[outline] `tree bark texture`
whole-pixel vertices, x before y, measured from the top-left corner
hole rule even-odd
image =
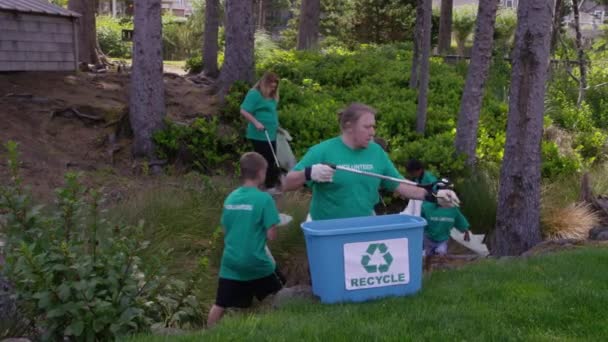
[[[424,4],[424,0],[416,0],[416,11],[415,24],[413,44],[412,65],[410,73],[409,86],[412,89],[416,89],[418,86],[419,73],[420,55],[423,30]]]
[[[455,142],[455,148],[458,153],[466,155],[467,159],[467,164],[471,166],[475,164],[479,120],[484,94],[484,87],[488,76],[492,55],[494,29],[499,0],[481,0],[479,4],[476,29],[471,59],[468,69],[466,81],[461,102]]]
[[[440,15],[439,29],[438,44],[438,50],[439,54],[444,55],[448,53],[450,49],[451,45],[452,27],[452,22],[453,0],[441,0]]]
[[[214,78],[218,75],[218,48],[219,16],[219,8],[220,4],[219,0],[206,0],[205,5],[205,21],[204,28],[203,49],[202,53],[203,59],[203,73]]]
[[[320,14],[320,0],[302,0],[298,33],[297,46],[297,50],[307,50],[316,48],[318,42]]]
[[[253,1],[233,0],[226,0],[225,5],[226,24],[225,33],[225,56],[224,63],[221,70],[219,80],[219,97],[221,102],[231,86],[235,81],[244,81],[252,84],[254,80],[254,36],[253,7]]]
[[[78,49],[79,61],[84,63],[97,65],[99,64],[99,60],[96,49],[97,45],[96,30],[96,19],[95,15],[96,11],[96,6],[95,1],[87,0],[69,0],[67,8],[82,15],[78,20]]]
[[[424,0],[423,11],[423,26],[422,39],[420,47],[421,48],[420,69],[418,91],[417,117],[416,128],[416,132],[424,135],[427,119],[428,87],[430,75],[431,34],[432,26],[432,0]]]
[[[587,72],[585,56],[583,44],[582,40],[582,36],[580,24],[580,17],[579,8],[580,4],[579,0],[572,0],[572,6],[574,17],[575,38],[575,42],[577,50],[577,54],[579,67],[579,93],[577,101],[577,107],[581,108],[580,107],[584,99],[586,88],[587,90]]]
[[[165,93],[163,79],[161,0],[135,0],[134,5],[134,26],[133,65],[131,75],[130,114],[130,120],[134,135],[133,148],[133,157],[146,157],[154,160],[154,147],[152,135],[155,131],[162,128],[165,115]]]
[[[500,179],[499,199],[496,225],[493,240],[493,253],[497,255],[518,255],[534,246],[541,241],[540,222],[541,152],[541,141],[543,126],[544,101],[550,53],[550,45],[554,0],[529,0],[518,4],[518,22],[513,55],[506,143]]]

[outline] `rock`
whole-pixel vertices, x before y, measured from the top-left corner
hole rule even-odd
[[[274,308],[278,308],[284,305],[291,300],[296,299],[315,300],[315,296],[313,295],[311,286],[305,285],[298,285],[290,287],[286,287],[281,290],[275,294],[272,300],[272,305]]]
[[[605,231],[601,231],[596,237],[595,240],[604,241],[608,240],[608,230],[603,230]]]
[[[601,226],[593,228],[589,232],[589,239],[594,240],[608,240],[608,227]]]

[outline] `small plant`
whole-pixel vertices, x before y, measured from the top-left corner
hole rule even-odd
[[[586,203],[571,204],[565,207],[559,207],[553,208],[545,205],[541,213],[541,222],[542,232],[545,239],[573,239],[582,240],[587,239],[589,235],[589,231],[595,227],[600,223],[600,219],[597,213]]]
[[[143,221],[135,226],[111,224],[100,217],[101,192],[83,188],[76,173],[66,173],[64,186],[56,191],[57,197],[56,206],[43,211],[41,207],[33,207],[31,197],[24,187],[19,172],[17,144],[10,142],[6,145],[9,155],[8,162],[11,178],[9,184],[0,188],[0,210],[5,213],[1,231],[7,231],[6,267],[3,271],[14,285],[18,301],[43,332],[42,340],[61,340],[66,337],[76,340],[110,340],[126,334],[147,330],[154,322],[162,322],[166,325],[195,323],[201,317],[196,301],[187,287],[167,276],[164,261],[170,251],[166,251],[156,258],[148,258],[144,264],[141,257],[149,248],[149,243],[143,239]],[[157,310],[167,299],[176,300],[175,305],[163,306],[170,309]]]

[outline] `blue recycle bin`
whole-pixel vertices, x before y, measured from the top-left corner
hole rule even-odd
[[[423,230],[427,223],[423,218],[398,214],[389,215],[314,221],[302,223],[301,227],[305,236],[313,293],[320,297],[322,303],[353,302],[360,302],[390,296],[403,296],[416,293],[421,287]]]

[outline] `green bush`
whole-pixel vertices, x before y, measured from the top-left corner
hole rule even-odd
[[[184,70],[190,74],[197,74],[203,71],[203,63],[202,54],[199,52],[190,57],[186,60]]]
[[[227,162],[237,160],[242,152],[245,145],[241,134],[235,132],[229,126],[219,124],[218,116],[198,118],[189,126],[179,125],[168,121],[164,130],[156,131],[153,137],[159,157],[168,159],[173,162],[178,156],[181,148],[187,151],[187,160],[181,160],[189,163],[198,170],[208,173],[215,173],[220,171],[225,166]]]
[[[0,188],[0,210],[5,216],[2,227],[7,234],[7,259],[4,271],[13,284],[20,304],[33,314],[31,318],[43,333],[42,340],[112,340],[131,333],[148,330],[155,323],[165,326],[181,326],[200,321],[201,313],[196,299],[191,293],[192,286],[196,283],[198,274],[187,283],[168,277],[161,258],[148,258],[144,264],[141,257],[149,247],[148,242],[142,240],[143,222],[136,226],[112,225],[101,218],[100,206],[102,199],[100,192],[83,188],[74,172],[66,174],[64,187],[57,190],[56,207],[44,210],[39,206],[35,206],[19,174],[19,163],[16,143],[9,142],[6,146],[9,153],[8,163],[11,174],[10,182]],[[165,251],[165,257],[171,251]]]
[[[108,56],[116,58],[131,58],[131,43],[122,41],[122,29],[132,29],[133,27],[132,23],[128,20],[114,18],[109,16],[98,16],[96,20],[97,34],[98,41],[101,49]]]

